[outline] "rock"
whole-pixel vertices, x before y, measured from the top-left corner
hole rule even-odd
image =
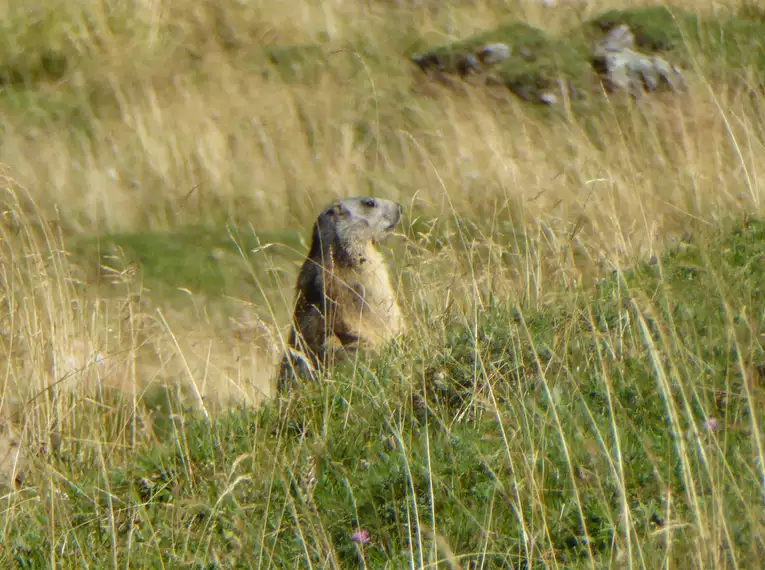
[[[472,55],[469,54],[465,56],[460,58],[456,62],[456,67],[457,73],[461,76],[467,75],[471,73],[475,73],[480,72],[481,68],[476,58]]]
[[[561,80],[587,84],[592,78],[593,72],[590,64],[591,48],[582,36],[563,41],[550,37],[540,29],[520,21],[511,21],[462,40],[434,47],[410,56],[410,60],[431,79],[458,91],[464,90],[460,78],[470,85],[492,87],[491,96],[502,96],[494,86],[503,87],[516,96],[533,103],[548,104],[551,99],[545,94],[556,93]]]
[[[485,45],[477,51],[476,56],[481,63],[487,65],[492,65],[509,59],[510,53],[510,49],[505,43],[491,43]]]
[[[410,57],[410,61],[414,62],[424,73],[432,69],[437,69],[443,72],[443,64],[437,53],[429,52],[425,52],[427,53],[415,54]]]
[[[558,99],[556,95],[552,93],[548,92],[544,92],[539,95],[539,102],[546,105],[554,105],[558,103]]]
[[[595,69],[603,78],[608,91],[626,91],[636,96],[646,91],[654,91],[665,86],[677,93],[685,88],[685,80],[679,69],[660,57],[642,54],[634,49],[635,40],[634,35],[627,25],[622,24],[611,29],[595,47],[592,62]]]
[[[510,55],[510,48],[504,43],[490,43],[482,46],[473,53],[456,53],[446,54],[434,52],[428,52],[416,54],[410,57],[411,61],[417,65],[424,72],[436,71],[443,73],[454,73],[463,76],[473,73],[480,73],[489,67],[508,59]]]
[[[637,19],[634,24],[610,16],[597,22],[597,28],[603,32],[603,38],[593,46],[586,40],[592,28],[581,34],[552,38],[539,29],[522,22],[511,22],[464,40],[436,47],[411,56],[410,60],[432,79],[460,91],[464,88],[463,80],[472,85],[503,86],[517,97],[534,104],[557,105],[563,100],[596,99],[602,91],[601,84],[610,92],[624,92],[636,97],[645,93],[665,89],[678,93],[687,89],[683,72],[660,55],[661,46],[672,46],[670,41],[654,41],[646,43],[651,27]]]
[[[600,52],[611,52],[620,51],[626,49],[633,49],[635,46],[635,39],[634,35],[627,25],[622,24],[611,29],[601,41],[596,48],[596,54]]]
[[[660,80],[661,78],[668,83],[668,86],[677,92],[684,90],[687,85],[684,77],[680,69],[676,66],[670,64],[665,60],[656,56],[652,56],[653,70]]]

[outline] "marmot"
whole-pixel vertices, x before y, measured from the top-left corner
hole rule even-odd
[[[375,243],[388,235],[401,219],[401,205],[393,201],[367,197],[353,197],[334,202],[323,210],[314,223],[310,251],[297,279],[295,308],[288,348],[280,368],[278,380],[278,392],[284,392],[294,377],[293,372],[313,380],[313,372],[325,365],[329,342],[335,335],[344,348],[353,350],[361,344],[374,347],[386,342],[404,331],[404,323],[383,256],[375,247]]]

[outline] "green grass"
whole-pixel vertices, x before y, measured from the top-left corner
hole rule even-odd
[[[290,567],[401,568],[451,559],[466,567],[471,559],[488,568],[560,566],[570,568],[603,567],[629,559],[639,567],[655,568],[670,560],[677,567],[703,563],[719,567],[755,567],[761,555],[761,453],[765,316],[765,222],[751,222],[727,232],[703,236],[668,250],[661,258],[604,279],[594,290],[555,295],[539,308],[497,300],[472,319],[452,319],[441,341],[428,346],[404,345],[374,359],[343,365],[318,388],[307,390],[289,404],[270,402],[257,411],[235,410],[211,422],[188,410],[175,409],[177,420],[155,422],[157,443],[128,448],[99,446],[79,437],[86,425],[69,424],[61,454],[40,460],[18,495],[4,495],[5,538],[1,564],[35,569],[55,557],[62,566],[106,567],[129,560],[134,567]],[[105,434],[119,424],[121,412],[113,411],[100,424]],[[372,542],[362,546],[351,540],[355,528],[367,529]],[[315,486],[305,484],[309,462],[314,463]]]
[[[85,271],[89,284],[114,280],[115,275],[133,268],[138,271],[145,287],[157,298],[171,297],[183,289],[208,297],[231,296],[248,297],[261,294],[257,281],[268,285],[276,274],[284,276],[286,268],[301,261],[305,248],[300,242],[306,237],[295,231],[255,233],[252,229],[221,226],[185,226],[174,230],[162,232],[150,231],[109,234],[102,236],[73,236],[68,245],[71,261]],[[268,263],[257,255],[265,249],[269,250]],[[292,280],[292,271],[285,274]]]

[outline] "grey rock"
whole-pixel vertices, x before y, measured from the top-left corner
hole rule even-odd
[[[548,92],[544,92],[540,94],[538,99],[540,103],[547,105],[554,105],[558,103],[558,98],[555,94]]]
[[[510,55],[510,49],[505,43],[489,43],[478,49],[473,53],[461,54],[457,53],[449,54],[441,54],[434,52],[417,53],[409,58],[424,72],[455,73],[462,76],[483,71],[483,66],[490,66],[508,59]]]
[[[476,52],[479,61],[486,65],[492,65],[509,59],[510,55],[510,47],[503,43],[490,43],[485,45]]]
[[[626,49],[633,49],[635,46],[635,39],[634,35],[627,25],[623,24],[611,29],[601,41],[596,48],[596,53],[601,53],[619,51]]]
[[[593,56],[593,66],[605,80],[606,87],[611,91],[626,91],[636,96],[646,91],[650,92],[666,86],[676,93],[682,91],[686,85],[682,72],[661,57],[642,54],[634,49],[634,35],[626,25],[620,25],[610,30],[602,40],[596,45]]]
[[[417,65],[424,72],[434,69],[443,70],[444,68],[444,63],[437,53],[430,52],[424,52],[426,53],[415,54],[410,57],[410,60]]]
[[[470,73],[475,73],[480,72],[481,68],[476,58],[472,55],[468,54],[468,55],[458,58],[455,63],[456,68],[457,72],[460,76],[464,76]]]
[[[463,77],[471,73],[475,73],[480,72],[481,68],[479,63],[474,55],[470,54],[440,54],[432,52],[426,52],[411,56],[410,60],[414,63],[425,73],[433,73],[437,78],[446,79],[442,74],[456,74]]]

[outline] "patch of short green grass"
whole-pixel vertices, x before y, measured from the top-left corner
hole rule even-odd
[[[74,236],[68,245],[72,261],[84,270],[89,282],[96,283],[114,280],[116,275],[132,271],[139,273],[145,287],[159,298],[170,296],[181,290],[211,297],[230,296],[259,297],[263,292],[256,280],[263,284],[271,284],[274,279],[284,278],[284,269],[278,271],[273,260],[279,260],[279,267],[297,264],[305,255],[301,232],[285,232],[258,234],[251,229],[222,226],[182,226],[172,230],[117,233],[100,236]],[[262,255],[266,249],[269,255]]]
[[[0,109],[5,113],[19,118],[25,129],[43,129],[54,124],[64,124],[71,128],[73,133],[84,133],[90,137],[92,117],[88,110],[90,102],[84,99],[87,96],[83,93],[74,93],[57,90],[41,91],[11,86],[0,88]]]
[[[319,386],[307,388],[290,401],[268,403],[258,410],[234,410],[212,421],[167,401],[174,418],[137,448],[108,448],[79,440],[77,426],[71,426],[60,455],[40,460],[21,490],[5,495],[7,545],[0,553],[3,562],[33,567],[47,561],[103,567],[130,559],[132,565],[186,565],[196,567],[457,567],[600,568],[630,564],[644,569],[662,566],[755,567],[761,554],[763,362],[762,343],[765,332],[765,222],[748,222],[732,230],[688,239],[651,262],[608,276],[593,290],[562,293],[538,308],[498,300],[473,317],[453,315],[443,338],[391,349],[377,358],[342,364]],[[354,542],[354,531],[366,530],[368,543]]]

